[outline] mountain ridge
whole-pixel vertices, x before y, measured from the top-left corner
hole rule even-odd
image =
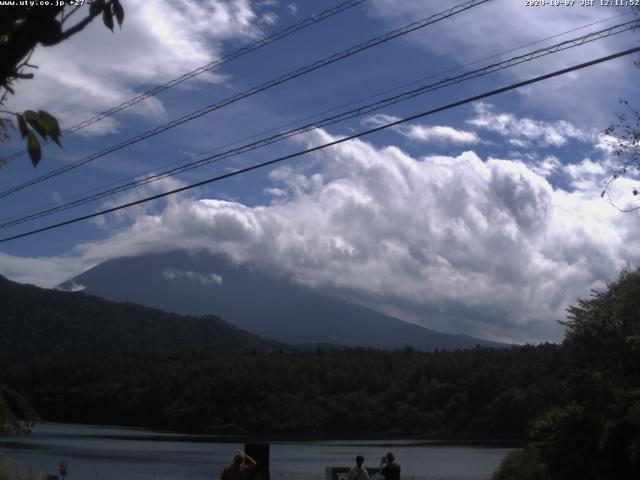
[[[96,266],[60,285],[64,289],[84,287],[85,292],[115,301],[128,301],[184,315],[214,314],[234,325],[259,336],[291,344],[307,344],[326,343],[339,345],[394,349],[410,346],[420,350],[471,348],[477,345],[498,347],[506,345],[467,336],[437,332],[421,326],[388,316],[363,306],[317,292],[283,277],[267,274],[247,265],[236,265],[220,255],[174,251],[165,253],[113,259]]]
[[[199,317],[182,316],[127,302],[115,302],[83,293],[65,292],[16,283],[0,276],[0,303],[4,311],[0,318],[0,358],[29,361],[34,359],[71,357],[84,355],[95,356],[129,353],[177,353],[185,351],[196,351],[226,353],[250,353],[254,351],[273,351],[291,348],[278,342],[264,339],[244,331],[212,315]]]

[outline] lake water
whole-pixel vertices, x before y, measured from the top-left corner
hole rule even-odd
[[[45,474],[58,474],[58,461],[67,461],[68,467],[67,480],[173,480],[218,479],[224,465],[229,463],[237,448],[244,448],[237,438],[226,441],[202,435],[186,435],[131,428],[49,423],[36,426],[29,437],[0,437],[0,450],[20,465],[33,468]],[[510,449],[467,446],[444,446],[413,440],[367,441],[356,440],[334,441],[284,441],[270,442],[271,476],[273,480],[323,480],[326,466],[352,466],[354,455],[361,452],[366,458],[365,465],[376,466],[377,460],[389,450],[393,451],[402,467],[403,480],[471,480],[488,479]]]

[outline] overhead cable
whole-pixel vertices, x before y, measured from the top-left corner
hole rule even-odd
[[[294,158],[298,157],[365,136],[408,122],[480,100],[553,78],[618,58],[640,52],[640,46],[623,51],[546,74],[490,91],[401,119],[317,146],[313,147],[234,171],[185,186],[106,209],[86,215],[0,239],[0,243],[2,243],[59,228],[85,220],[97,217],[186,191],[276,164]]]
[[[640,21],[635,20],[595,32],[591,32],[579,37],[568,40],[496,63],[453,77],[446,78],[437,82],[421,86],[415,89],[311,123],[217,154],[142,178],[77,199],[56,205],[51,208],[0,223],[0,228],[6,228],[34,220],[119,193],[126,191],[216,162],[269,145],[287,138],[373,112],[378,110],[439,89],[493,73],[552,54],[599,40],[640,27]]]
[[[334,7],[312,16],[286,28],[261,39],[191,71],[143,93],[127,100],[122,103],[81,122],[63,131],[62,135],[67,136],[98,122],[116,113],[126,109],[177,85],[213,69],[284,38],[307,27],[341,13],[363,3],[368,0],[349,0]],[[24,149],[7,157],[6,160],[10,161],[26,154],[28,149]]]
[[[233,103],[331,64],[406,34],[451,17],[475,7],[494,0],[471,0],[464,3],[387,33],[383,35],[349,48],[324,59],[312,63],[245,91],[234,95],[216,103],[209,105],[117,144],[28,181],[0,193],[1,199],[23,189],[42,182],[72,170],[111,153],[188,122]]]

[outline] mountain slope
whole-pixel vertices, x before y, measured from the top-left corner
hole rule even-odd
[[[178,251],[170,253],[122,258],[105,262],[61,285],[61,289],[85,287],[85,292],[118,301],[129,301],[177,313],[194,315],[215,314],[237,326],[258,335],[289,343],[330,343],[342,345],[374,347],[392,349],[410,346],[422,350],[468,348],[478,344],[496,346],[500,345],[462,335],[452,335],[437,332],[381,314],[370,309],[335,298],[326,296],[282,278],[271,276],[246,266],[234,265],[223,257],[202,254],[192,255]]]
[[[59,357],[71,355],[99,355],[129,352],[148,352],[169,353],[191,350],[226,353],[277,350],[283,345],[245,332],[214,316],[198,317],[185,317],[138,305],[114,302],[82,293],[63,292],[14,283],[0,276],[0,303],[2,310],[0,317],[0,358],[27,360],[46,357]]]

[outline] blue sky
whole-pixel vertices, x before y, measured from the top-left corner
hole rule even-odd
[[[638,268],[638,214],[621,214],[598,195],[612,167],[604,130],[622,108],[618,102],[622,96],[638,104],[637,72],[629,57],[459,108],[267,169],[105,217],[0,245],[0,273],[19,281],[51,287],[109,258],[182,248],[223,253],[240,262],[247,262],[437,330],[511,341],[557,340],[562,335],[557,323],[567,306],[614,278],[622,268]],[[381,97],[383,92],[429,77],[440,79],[445,71],[595,22],[601,23],[496,58],[503,59],[635,18],[623,7],[526,7],[521,0],[495,0],[234,104],[2,200],[4,218],[118,181],[329,110],[337,112]],[[166,2],[127,0],[124,29],[113,34],[97,22],[61,46],[35,51],[36,78],[18,85],[9,109],[46,109],[68,127],[144,91],[333,5],[334,1],[219,0]],[[364,41],[458,4],[425,0],[368,0],[359,6],[183,84],[64,140],[64,150],[47,145],[42,162],[35,171],[24,157],[0,171],[0,188],[4,190],[182,115]],[[1,232],[8,235],[124,202],[282,155],[556,69],[636,46],[640,37],[632,31],[423,96],[370,115],[298,137],[122,195]],[[629,205],[633,179],[616,182],[610,191],[618,206]],[[454,74],[495,62],[495,58],[458,70]],[[18,141],[1,147],[5,155],[19,147]]]

